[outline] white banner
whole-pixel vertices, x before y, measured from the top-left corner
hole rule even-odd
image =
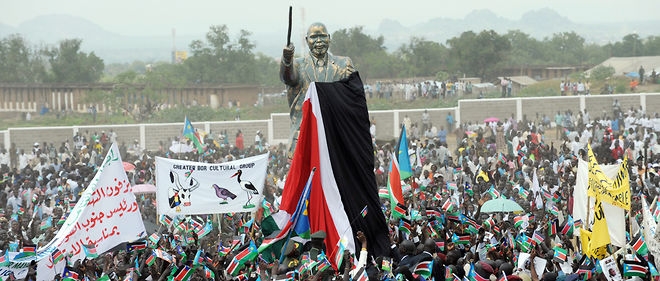
[[[156,193],[158,209],[158,213],[171,216],[182,215],[251,212],[260,207],[263,197],[263,190],[268,162],[268,153],[227,163],[212,164],[156,157]]]
[[[582,225],[588,228],[594,220],[594,214],[593,210],[595,202],[594,198],[588,198],[587,194],[588,176],[588,162],[579,159],[577,172],[576,183],[574,190],[573,216],[574,220],[582,220]],[[609,234],[610,234],[611,244],[622,247],[626,244],[625,227],[625,210],[621,208],[612,205],[606,202],[602,202],[603,209],[607,223]],[[619,169],[619,165],[600,165],[605,175],[610,178],[615,177]],[[589,218],[590,222],[586,222],[587,212],[590,212]],[[575,237],[580,235],[580,231],[574,231]],[[586,204],[589,200],[590,202],[588,209]]]
[[[66,256],[72,255],[71,262],[85,258],[82,246],[94,244],[99,255],[124,242],[130,242],[146,237],[146,232],[136,200],[123,167],[121,158],[117,146],[113,143],[101,166],[89,186],[85,189],[76,205],[53,240],[37,251],[38,267],[37,280],[54,280],[55,275],[62,272],[66,263],[64,259],[54,266],[50,255],[55,249],[59,249]]]

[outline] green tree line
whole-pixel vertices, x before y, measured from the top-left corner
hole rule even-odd
[[[15,83],[45,83],[49,82],[60,83],[89,83],[98,81],[102,76],[104,69],[104,61],[92,52],[88,54],[79,50],[83,41],[79,39],[68,39],[60,41],[57,46],[31,47],[21,35],[11,35],[0,40],[0,82]]]
[[[561,32],[539,40],[516,29],[501,35],[491,29],[479,32],[467,31],[442,43],[415,36],[395,50],[387,50],[384,36],[372,36],[365,33],[362,27],[353,27],[338,30],[332,33],[330,50],[336,55],[350,56],[364,78],[392,78],[422,76],[471,76],[489,78],[495,77],[500,68],[533,65],[568,65],[597,64],[612,56],[627,56],[660,55],[660,35],[643,38],[636,34],[626,35],[619,41],[603,45],[587,43],[584,38],[574,32]],[[181,64],[157,63],[148,68],[133,64],[126,72],[115,66],[109,69],[113,76],[106,80],[124,85],[131,83],[143,83],[157,87],[155,83],[162,81],[176,85],[203,83],[224,83],[257,84],[272,86],[280,85],[278,74],[279,68],[277,59],[255,52],[255,44],[249,31],[241,30],[236,38],[231,38],[227,25],[210,26],[204,38],[189,43],[190,57]],[[12,35],[0,40],[0,82],[34,83],[49,82],[76,82],[81,83],[98,82],[104,74],[105,63],[92,52],[87,54],[79,49],[83,41],[76,39],[63,40],[57,46],[43,47],[32,47],[19,35]]]
[[[561,32],[539,40],[519,30],[513,30],[503,34],[499,34],[492,30],[486,30],[479,32],[467,31],[448,40],[444,44],[422,38],[412,37],[409,43],[389,52],[384,46],[385,38],[371,36],[364,33],[362,27],[354,27],[336,31],[332,35],[331,51],[336,54],[350,56],[363,76],[370,78],[389,78],[421,76],[434,77],[440,73],[447,73],[453,76],[467,76],[489,78],[496,76],[498,70],[507,67],[517,67],[533,65],[573,65],[598,64],[610,57],[649,56],[660,56],[660,36],[652,36],[642,39],[636,34],[626,35],[619,41],[603,45],[586,42],[584,38],[574,32]]]

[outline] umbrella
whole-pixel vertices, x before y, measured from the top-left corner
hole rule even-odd
[[[501,120],[500,119],[493,117],[491,117],[484,120],[485,123],[493,122],[497,122]]]
[[[169,149],[170,151],[176,153],[185,153],[190,152],[192,151],[192,147],[182,143],[176,143],[169,147]]]
[[[639,73],[635,72],[629,72],[624,75],[627,77],[638,77],[636,78],[640,77]]]
[[[524,211],[522,207],[514,201],[506,199],[500,197],[500,198],[490,200],[484,203],[481,208],[481,212],[487,213],[498,212],[520,212]]]
[[[135,169],[136,168],[135,165],[132,164],[128,162],[124,162],[122,163],[125,171],[131,171]]]
[[[151,193],[155,193],[156,192],[156,188],[154,185],[148,184],[140,184],[138,185],[134,185],[132,188],[132,192],[135,194]]]

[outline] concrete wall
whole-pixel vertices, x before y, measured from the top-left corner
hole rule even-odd
[[[5,146],[5,138],[8,137],[7,131],[0,131],[0,147],[4,148]]]
[[[591,96],[585,97],[586,108],[592,118],[601,116],[605,113],[611,115],[613,112],[613,108],[612,106],[615,100],[619,101],[622,110],[626,111],[631,108],[631,105],[634,109],[638,109],[640,105],[640,99],[639,95],[613,95],[609,96]]]
[[[516,99],[509,98],[511,99],[487,99],[465,100],[459,100],[459,109],[461,117],[461,122],[483,122],[484,119],[493,117],[501,119],[508,119],[513,114],[515,117],[516,113],[517,103]]]
[[[547,97],[539,98],[521,99],[523,116],[527,116],[528,119],[535,119],[537,112],[541,118],[544,114],[554,121],[554,117],[558,111],[564,112],[570,110],[575,113],[580,110],[580,98],[576,96],[572,96],[570,97]]]
[[[271,113],[271,118],[273,126],[273,130],[272,134],[274,140],[278,140],[287,141],[289,137],[290,130],[290,119],[288,113]]]
[[[52,143],[58,148],[62,142],[71,140],[73,136],[73,127],[34,127],[32,128],[9,128],[8,131],[10,138],[10,142],[9,144],[5,143],[5,147],[8,149],[10,144],[15,143],[18,150],[23,149],[27,152],[29,152],[35,142],[42,144],[43,142]]]
[[[399,124],[395,122],[395,111],[372,111],[369,113],[370,117],[369,118],[375,123],[376,127],[376,138],[382,140],[389,140],[393,138],[398,135],[398,130],[399,129],[395,130],[395,124]],[[403,121],[402,117],[399,122]]]
[[[431,117],[431,123],[439,129],[442,125],[447,127],[446,118],[450,112],[457,122],[482,122],[487,117],[508,118],[512,115],[519,120],[526,116],[530,119],[535,118],[536,113],[549,115],[553,119],[557,111],[563,112],[569,110],[576,112],[587,108],[592,118],[601,116],[604,111],[611,114],[613,101],[617,99],[624,110],[641,106],[651,115],[660,111],[660,93],[644,93],[640,94],[626,94],[603,96],[582,96],[488,99],[459,100],[458,107],[400,110],[381,110],[369,112],[370,118],[376,125],[376,137],[380,140],[390,140],[398,138],[401,124],[407,115],[413,123],[418,123],[421,127],[421,115],[427,109]],[[157,149],[161,140],[168,148],[167,140],[181,136],[183,126],[183,122],[179,123],[86,126],[17,128],[10,128],[5,131],[0,131],[0,144],[8,149],[11,143],[16,143],[18,148],[30,150],[34,142],[52,142],[57,146],[64,141],[70,140],[77,131],[82,134],[114,130],[117,134],[119,143],[131,144],[135,139],[144,147],[150,150]],[[226,129],[230,144],[235,144],[236,133],[239,129],[243,132],[245,145],[252,145],[257,129],[263,133],[265,140],[272,144],[288,142],[289,133],[289,113],[273,113],[268,120],[193,122],[194,127],[210,133],[215,137],[222,131]]]

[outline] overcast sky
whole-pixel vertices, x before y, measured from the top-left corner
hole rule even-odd
[[[405,25],[412,25],[435,17],[462,18],[471,11],[477,9],[489,9],[500,16],[512,19],[519,19],[522,14],[530,10],[545,8],[550,8],[578,23],[618,22],[660,19],[660,0],[476,0],[449,1],[445,0],[411,0],[401,1],[379,0],[339,0],[329,1],[307,0],[293,1],[271,0],[240,0],[236,1],[220,0],[31,0],[0,0],[0,23],[16,26],[22,22],[41,15],[56,14],[66,14],[85,18],[112,32],[124,35],[165,35],[170,33],[172,28],[176,28],[178,34],[196,34],[205,32],[211,24],[226,24],[232,29],[242,28],[257,32],[275,29],[286,30],[287,6],[294,5],[294,26],[302,21],[303,10],[305,25],[315,21],[326,22],[330,27],[364,25],[375,29],[383,18],[395,19]]]

